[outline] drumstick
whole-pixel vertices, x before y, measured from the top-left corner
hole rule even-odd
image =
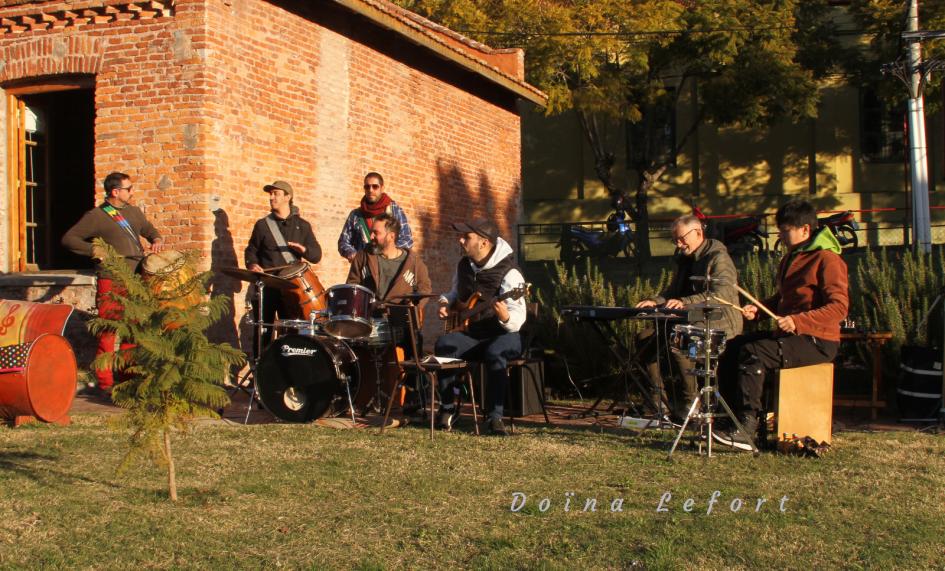
[[[763,303],[758,300],[749,293],[737,285],[735,286],[737,291],[746,297],[750,301],[767,314],[774,319],[780,319],[780,317],[767,308]]]
[[[743,308],[735,304],[723,299],[713,295],[712,294],[711,298],[715,300],[724,304],[732,307],[738,311],[742,311],[744,309]]]

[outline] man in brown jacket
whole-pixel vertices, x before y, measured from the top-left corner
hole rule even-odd
[[[378,301],[396,300],[399,296],[416,293],[428,294],[433,291],[427,268],[419,256],[414,251],[397,247],[397,241],[401,228],[398,220],[386,212],[375,217],[371,233],[371,247],[362,250],[354,256],[346,283],[361,285],[373,291]]]
[[[163,241],[158,231],[147,219],[140,209],[130,204],[133,186],[129,176],[123,173],[113,172],[104,179],[105,200],[101,205],[86,212],[80,220],[60,239],[63,246],[74,253],[90,257],[98,264],[105,255],[92,244],[93,238],[100,237],[124,257],[129,267],[136,269],[146,253],[138,237],[144,237],[150,244],[152,252],[161,252]],[[97,281],[96,300],[99,316],[111,319],[120,319],[123,313],[123,307],[110,297],[109,292],[118,287],[109,276],[103,275],[99,266]],[[96,370],[95,374],[97,379],[97,386],[86,391],[96,396],[108,397],[115,381],[111,370]],[[116,350],[116,336],[114,332],[104,331],[99,336],[96,356]],[[118,350],[125,350],[132,347],[130,340],[122,339]]]
[[[719,441],[741,450],[751,450],[757,431],[765,375],[768,370],[794,368],[833,361],[840,343],[840,323],[846,317],[849,304],[847,266],[840,256],[841,247],[833,233],[826,227],[817,231],[816,209],[807,201],[792,201],[779,208],[776,218],[781,240],[788,250],[780,263],[777,275],[777,293],[763,303],[778,316],[776,332],[740,337],[727,346],[725,361],[736,360],[728,367],[724,361],[721,368],[734,377],[736,385],[729,396],[736,407],[743,430],[715,433]],[[758,317],[758,306],[746,305],[743,309],[743,316],[750,321]]]

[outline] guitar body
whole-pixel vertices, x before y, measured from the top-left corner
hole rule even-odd
[[[492,309],[493,303],[513,299],[518,299],[526,295],[531,284],[525,283],[500,295],[493,300],[484,301],[483,295],[479,292],[474,293],[466,301],[458,301],[450,308],[450,312],[445,322],[445,332],[447,333],[467,331],[471,323],[494,316]]]
[[[444,328],[446,333],[468,330],[470,320],[468,316],[471,310],[479,303],[483,295],[479,292],[474,292],[467,300],[455,302],[449,309],[449,314],[445,322]]]

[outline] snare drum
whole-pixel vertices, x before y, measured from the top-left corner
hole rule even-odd
[[[710,358],[718,358],[724,350],[726,342],[726,335],[724,331],[719,329],[708,329],[708,342],[706,342],[706,332],[704,328],[693,325],[676,325],[673,329],[673,333],[670,339],[671,348],[673,352],[687,356],[693,359],[703,358],[707,347]]]
[[[328,308],[329,320],[324,326],[325,331],[333,336],[344,339],[361,339],[369,336],[373,329],[371,314],[374,296],[372,291],[360,285],[348,284],[332,286],[328,291]]]
[[[320,324],[310,321],[298,319],[280,319],[275,321],[274,326],[275,330],[279,331],[280,337],[289,334],[294,334],[304,336],[314,336],[322,332]]]
[[[302,262],[281,269],[276,274],[277,276],[293,282],[297,287],[293,289],[281,290],[286,311],[290,313],[289,317],[305,320],[310,319],[312,311],[321,311],[326,308],[325,289],[318,279],[313,269],[308,263]]]
[[[384,317],[376,317],[371,320],[372,326],[370,334],[366,337],[355,340],[352,343],[372,348],[379,348],[394,344],[393,340],[390,323],[388,319]]]

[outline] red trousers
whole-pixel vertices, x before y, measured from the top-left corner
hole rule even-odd
[[[122,289],[109,278],[99,277],[97,281],[96,302],[99,317],[116,320],[121,318],[123,314],[123,306],[106,294],[112,291],[124,293]],[[110,352],[125,351],[134,347],[130,340],[121,339],[119,344],[118,336],[112,331],[104,331],[99,334],[96,356]],[[96,370],[95,373],[99,388],[105,390],[110,390],[116,382],[120,382],[126,378],[120,371],[116,376],[112,370]]]

